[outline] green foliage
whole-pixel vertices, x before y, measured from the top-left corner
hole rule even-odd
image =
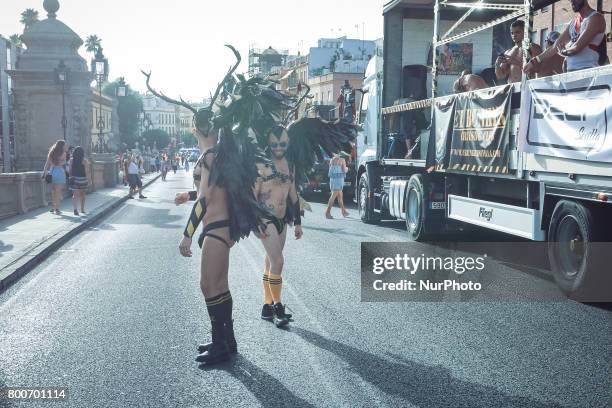
[[[156,145],[157,149],[160,150],[165,149],[171,141],[170,135],[165,131],[161,129],[153,129],[143,132],[142,137],[144,141],[144,145],[152,148]]]
[[[87,53],[88,52],[90,52],[95,54],[97,51],[101,46],[101,39],[96,35],[91,35],[86,38],[85,44]]]
[[[184,132],[180,134],[180,141],[183,143],[184,147],[197,147],[198,145],[196,137],[190,132]]]
[[[25,30],[29,29],[32,25],[38,21],[39,21],[39,13],[35,9],[29,8],[24,11],[21,14],[20,22],[25,25]]]
[[[18,47],[22,45],[22,43],[21,36],[18,34],[14,34],[10,36],[9,39],[12,45],[13,45],[16,47]]]
[[[117,111],[119,119],[119,124],[120,140],[130,148],[135,147],[135,143],[138,139],[138,134],[140,126],[140,118],[139,116],[143,109],[143,103],[141,95],[128,89],[127,96],[119,98],[116,98],[116,89],[118,85],[118,79],[104,86],[103,94],[107,96],[118,99],[118,104]]]

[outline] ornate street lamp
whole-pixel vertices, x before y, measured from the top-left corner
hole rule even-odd
[[[128,90],[128,86],[127,86],[123,77],[120,77],[118,83],[116,90],[116,95],[118,98],[125,97],[127,96]]]
[[[92,70],[95,75],[96,79],[99,96],[99,114],[97,120],[96,126],[98,130],[98,140],[95,149],[98,153],[103,153],[107,152],[106,140],[105,142],[103,133],[105,126],[104,119],[102,113],[102,84],[107,80],[109,68],[108,61],[104,56],[102,51],[102,47],[98,47],[95,57],[91,62]]]
[[[55,80],[58,85],[61,85],[62,93],[62,114],[61,123],[63,130],[63,140],[66,141],[67,125],[67,121],[65,109],[65,94],[66,88],[69,83],[70,70],[64,63],[63,58],[55,69]]]

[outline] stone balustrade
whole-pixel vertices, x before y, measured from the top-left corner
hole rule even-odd
[[[7,218],[15,215],[22,214],[37,208],[47,206],[51,199],[51,188],[42,177],[42,171],[34,171],[21,173],[0,173],[0,219]],[[106,188],[114,187],[121,182],[118,176],[120,166],[118,159],[115,155],[96,155],[90,162],[90,173],[93,183],[90,187],[90,191]],[[71,192],[65,188],[65,197],[69,196]]]

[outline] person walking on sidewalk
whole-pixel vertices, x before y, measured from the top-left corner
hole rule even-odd
[[[59,206],[66,183],[66,174],[65,170],[67,147],[65,140],[58,140],[50,149],[48,155],[43,171],[43,177],[51,184],[52,192],[52,207],[50,212],[60,215],[61,213]]]
[[[82,147],[79,146],[75,148],[72,159],[70,160],[69,169],[69,187],[73,194],[72,200],[73,202],[74,215],[79,215],[76,204],[80,202],[80,207],[81,213],[85,214],[85,207],[86,193],[89,186],[89,163],[84,157],[84,151]]]
[[[165,152],[162,157],[161,166],[161,170],[162,176],[161,174],[162,181],[166,181],[167,174],[169,170],[169,161],[168,156]]]
[[[141,180],[139,176],[139,168],[135,156],[133,155],[130,160],[128,167],[128,180],[130,187],[129,199],[134,199],[133,195],[138,189],[139,194],[139,198],[143,199],[146,198],[142,193],[143,185]]]
[[[331,194],[325,214],[327,219],[332,219],[331,210],[336,200],[337,200],[341,209],[343,217],[347,217],[349,214],[344,205],[343,195],[343,191],[346,173],[349,171],[345,159],[350,156],[344,152],[339,153],[341,154],[336,154],[330,161],[328,175]]]

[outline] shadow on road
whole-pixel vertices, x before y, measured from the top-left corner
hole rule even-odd
[[[11,408],[16,406],[12,401],[8,399],[6,394],[5,393],[8,386],[5,382],[4,380],[5,376],[3,372],[1,370],[0,372],[0,408]],[[10,386],[14,386],[16,385],[12,385]]]
[[[14,246],[11,244],[6,244],[2,241],[0,241],[0,257],[4,256],[3,255],[3,252],[8,252],[12,250],[13,250]]]
[[[170,215],[170,209],[165,209],[139,206],[129,203],[125,205],[132,210],[135,210],[139,212],[139,217],[135,218],[128,218],[124,217],[120,220],[114,220],[113,224],[127,224],[150,225],[158,228],[169,229],[176,229],[183,226],[175,223],[182,222],[185,218],[178,215]],[[146,218],[146,222],[142,220]]]
[[[288,389],[277,379],[258,367],[242,355],[237,355],[234,360],[225,364],[211,367],[201,365],[200,369],[207,371],[217,369],[225,371],[242,383],[261,404],[265,407],[315,407],[305,400],[295,395]]]
[[[442,407],[469,407],[473,408],[508,407],[520,407],[543,408],[562,407],[561,405],[542,402],[526,397],[508,395],[492,387],[463,380],[453,377],[449,370],[441,366],[428,366],[393,355],[386,357],[375,355],[342,343],[323,337],[316,333],[297,327],[292,327],[291,331],[312,345],[332,353],[347,363],[349,368],[362,378],[376,387],[384,394],[396,396],[411,404],[421,407],[437,408]]]

